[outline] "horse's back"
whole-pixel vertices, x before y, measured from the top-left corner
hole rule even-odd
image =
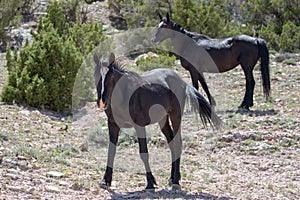
[[[229,38],[224,38],[208,39],[201,39],[196,42],[199,46],[206,49],[206,50],[215,49],[229,49],[231,47],[233,38],[231,37],[227,37]]]
[[[170,69],[164,68],[157,68],[159,69],[154,69],[150,71],[146,74],[142,76],[144,79],[150,82],[161,83],[165,83],[169,82],[170,79],[175,80],[182,80],[176,72]]]
[[[185,97],[185,91],[187,83],[183,80],[180,77],[176,72],[170,69],[164,68],[159,68],[150,71],[142,77],[147,81],[151,83],[153,83],[160,84],[169,89],[179,98],[182,99],[179,101],[184,101]]]
[[[247,35],[243,34],[239,35],[237,35],[233,37],[233,41],[238,42],[244,42],[252,44],[256,44],[257,38]]]

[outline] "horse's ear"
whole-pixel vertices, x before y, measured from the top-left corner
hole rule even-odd
[[[99,60],[100,62],[98,54],[95,52],[93,58],[94,56],[94,60],[95,64],[99,64]]]
[[[109,65],[113,63],[115,61],[115,57],[114,53],[111,53],[110,56],[109,61]]]
[[[169,13],[166,14],[167,22],[171,21],[170,20]]]
[[[160,13],[158,13],[158,15],[160,19],[160,21],[162,21],[162,17]]]

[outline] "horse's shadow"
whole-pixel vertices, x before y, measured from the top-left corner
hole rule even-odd
[[[109,190],[109,191],[111,195],[111,199],[161,199],[192,199],[211,200],[217,199],[220,200],[228,200],[233,199],[233,198],[222,196],[217,196],[206,193],[202,193],[190,194],[183,190],[182,190],[178,192],[171,191],[167,189],[161,189],[161,190],[153,192],[149,192],[145,191],[144,190],[140,191],[131,192],[123,194],[117,193],[113,190]]]
[[[236,110],[230,110],[220,111],[220,113],[224,114],[228,113],[237,114],[246,115],[254,117],[263,116],[270,116],[278,114],[279,111],[277,110],[272,109],[268,110],[249,110],[243,109],[240,109]]]

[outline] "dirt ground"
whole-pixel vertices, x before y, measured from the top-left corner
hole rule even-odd
[[[156,191],[152,193],[143,191],[146,183],[143,166],[138,154],[138,148],[133,130],[123,130],[120,137],[115,163],[113,185],[109,190],[100,189],[97,184],[102,178],[106,164],[107,142],[108,133],[105,114],[97,108],[95,102],[89,103],[85,108],[84,115],[76,119],[61,116],[55,113],[17,105],[0,104],[0,199],[156,199],[173,199],[177,198],[198,199],[300,199],[300,110],[299,106],[300,66],[299,59],[292,65],[288,65],[284,62],[276,62],[273,54],[271,65],[272,102],[265,102],[263,97],[259,70],[255,70],[256,85],[254,95],[254,107],[248,112],[238,111],[237,107],[241,103],[244,92],[244,77],[240,67],[223,74],[206,74],[208,84],[217,101],[216,110],[225,123],[224,128],[218,132],[214,132],[210,129],[204,129],[197,118],[187,112],[183,120],[182,129],[182,135],[184,142],[184,148],[181,165],[181,180],[182,192],[173,193],[167,184],[170,172],[170,154],[165,139],[159,131],[157,124],[147,128],[151,167],[158,184]],[[0,90],[5,82],[7,75],[5,65],[4,55],[1,55],[0,76]],[[189,80],[186,72],[178,68],[179,74]]]

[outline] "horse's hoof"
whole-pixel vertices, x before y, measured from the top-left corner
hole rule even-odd
[[[171,186],[172,186],[173,182],[174,181],[170,178],[169,180],[168,178],[168,185]]]
[[[99,182],[99,187],[103,189],[108,189],[111,184],[108,183],[104,180],[103,180]]]
[[[172,184],[172,191],[175,191],[176,192],[181,190],[181,186],[178,184]]]

